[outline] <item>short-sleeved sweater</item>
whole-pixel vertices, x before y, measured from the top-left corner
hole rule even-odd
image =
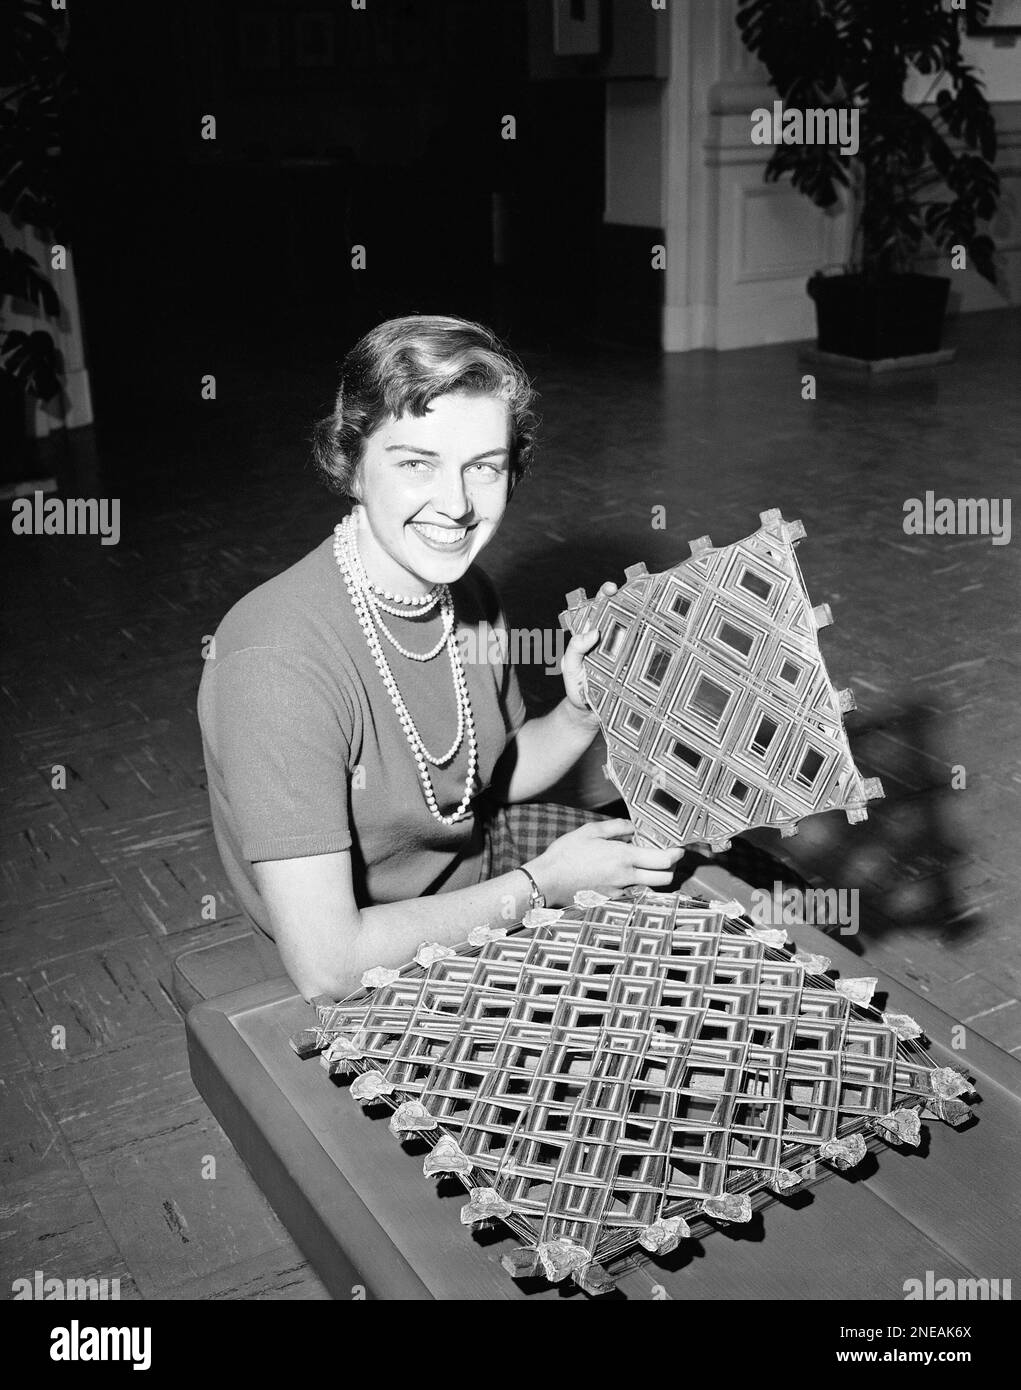
[[[475,815],[445,827],[427,809],[412,752],[362,631],[328,538],[293,566],[240,599],[221,622],[203,672],[198,705],[214,832],[227,875],[246,913],[263,932],[273,935],[252,869],[252,863],[350,850],[358,906],[404,900],[476,884],[482,873],[483,831]],[[474,565],[451,589],[478,742],[479,790],[487,787],[509,737],[525,720],[525,710],[513,667],[506,662],[505,624],[496,593],[484,572]],[[445,650],[428,662],[413,662],[381,639],[398,687],[429,752],[439,757],[456,735],[457,711],[451,667]],[[466,738],[450,765],[430,770],[441,813],[450,815],[463,796],[468,755]],[[428,619],[385,618],[392,632],[409,650],[424,651],[435,645],[442,631],[438,607]]]

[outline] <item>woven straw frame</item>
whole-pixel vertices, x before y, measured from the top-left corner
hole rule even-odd
[[[341,1002],[318,1002],[319,1025],[291,1040],[301,1056],[321,1051],[331,1073],[353,1070],[374,1080],[397,1120],[410,1100],[425,1109],[407,1125],[430,1143],[455,1140],[465,1189],[495,1191],[507,1209],[496,1212],[528,1247],[507,1265],[518,1275],[543,1270],[562,1278],[553,1257],[568,1251],[572,1276],[593,1292],[609,1287],[600,1266],[640,1242],[649,1229],[679,1216],[683,1235],[709,1230],[720,1221],[749,1219],[725,1208],[743,1194],[761,1201],[825,1159],[842,1168],[862,1157],[846,1152],[849,1135],[898,1139],[890,1120],[922,1108],[960,1123],[946,1112],[945,1081],[917,1042],[911,1020],[854,1003],[857,982],[834,984],[821,957],[798,963],[766,930],[713,904],[638,890],[620,901],[580,894],[586,905],[533,915],[534,925],[403,968],[391,981]]]
[[[867,801],[883,796],[880,780],[863,778],[854,764],[841,716],[855,707],[852,691],[836,692],[829,678],[815,634],[833,619],[827,604],[813,609],[793,550],[805,528],[774,510],[761,513],[761,530],[735,544],[714,549],[708,537],[691,542],[692,559],[652,576],[641,563],[627,568],[627,582],[615,595],[588,600],[581,589],[570,594],[560,623],[574,633],[593,623],[600,631],[600,643],[584,658],[588,698],[599,717],[609,752],[607,774],[620,790],[641,841],[663,846],[701,842],[718,852],[729,848],[731,835],[757,826],[771,826],[790,836],[805,815],[841,808],[851,822],[867,819]]]

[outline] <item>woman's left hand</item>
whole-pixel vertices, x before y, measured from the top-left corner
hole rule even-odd
[[[590,626],[572,637],[563,656],[562,671],[567,699],[573,709],[597,722],[597,717],[585,698],[585,684],[582,658],[595,647],[599,639],[599,632],[596,627]],[[607,581],[600,587],[599,596],[608,597],[617,592],[617,585]]]

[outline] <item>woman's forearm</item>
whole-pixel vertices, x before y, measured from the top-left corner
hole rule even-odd
[[[360,912],[358,928],[334,963],[334,972],[325,991],[339,998],[359,988],[362,974],[375,965],[397,968],[411,961],[422,943],[439,943],[450,947],[464,942],[475,927],[509,927],[520,921],[528,910],[531,886],[525,874],[515,870],[471,887],[417,899],[363,908]]]
[[[423,941],[451,946],[462,943],[477,926],[513,926],[527,911],[531,888],[528,878],[516,870],[468,888],[360,909],[355,904],[350,857],[347,851],[318,856],[256,863],[255,874],[286,969],[306,999],[324,993],[338,999],[358,989],[364,971],[376,965],[395,968],[410,961]],[[492,790],[509,802],[535,798],[566,774],[593,740],[599,722],[566,699],[546,716],[526,722],[506,751],[507,762],[498,767]],[[541,870],[532,863],[540,890],[547,893],[552,885],[542,882]]]
[[[463,889],[359,909],[354,901],[350,857],[347,851],[318,856],[256,863],[254,869],[285,968],[305,998],[326,994],[338,1000],[360,988],[363,973],[374,966],[397,968],[412,960],[421,944],[436,942],[449,947],[463,943],[475,927],[511,927],[527,913],[531,894],[530,878],[517,870]],[[548,865],[535,861],[531,867],[544,894],[559,887]]]
[[[526,914],[532,887],[524,873],[505,873],[468,888],[358,909],[343,888],[343,872],[335,874],[326,859],[340,859],[338,855],[304,860],[303,870],[292,860],[285,860],[261,876],[284,966],[307,1000],[323,993],[339,1000],[361,988],[361,976],[374,965],[394,969],[408,963],[425,941],[447,946],[460,945],[476,927],[512,927]],[[350,904],[349,913],[342,907],[345,897]]]
[[[545,716],[528,721],[519,729],[512,746],[504,756],[509,760],[501,783],[499,769],[494,785],[502,799],[510,803],[526,801],[538,797],[566,775],[591,744],[600,727],[594,715],[580,711],[566,698]]]

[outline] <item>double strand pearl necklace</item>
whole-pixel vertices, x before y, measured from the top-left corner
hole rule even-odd
[[[452,825],[464,817],[470,804],[478,763],[476,734],[467,683],[455,632],[453,600],[448,585],[438,585],[425,597],[406,597],[379,590],[369,580],[358,552],[355,519],[350,515],[334,528],[334,556],[341,570],[352,605],[414,757],[426,804],[432,816],[444,825]],[[456,736],[450,748],[441,756],[430,755],[407,708],[378,637],[377,626],[398,652],[415,661],[430,661],[446,646],[452,674],[458,715]],[[429,612],[439,602],[443,621],[443,633],[438,643],[425,654],[409,651],[394,637],[381,618],[381,611],[397,616],[415,616]],[[428,766],[443,767],[453,759],[467,734],[468,764],[464,793],[458,806],[450,816],[441,814]]]
[[[352,526],[349,535],[341,535],[342,562],[350,568],[356,586],[371,614],[375,625],[395,649],[409,659],[422,662],[433,660],[447,643],[455,621],[452,600],[447,586],[437,586],[428,594],[421,598],[406,598],[380,591],[369,581],[358,552]],[[410,650],[401,644],[383,620],[381,614],[385,612],[394,616],[413,617],[423,616],[431,611],[438,602],[441,606],[443,631],[436,645],[425,653],[418,653]]]

